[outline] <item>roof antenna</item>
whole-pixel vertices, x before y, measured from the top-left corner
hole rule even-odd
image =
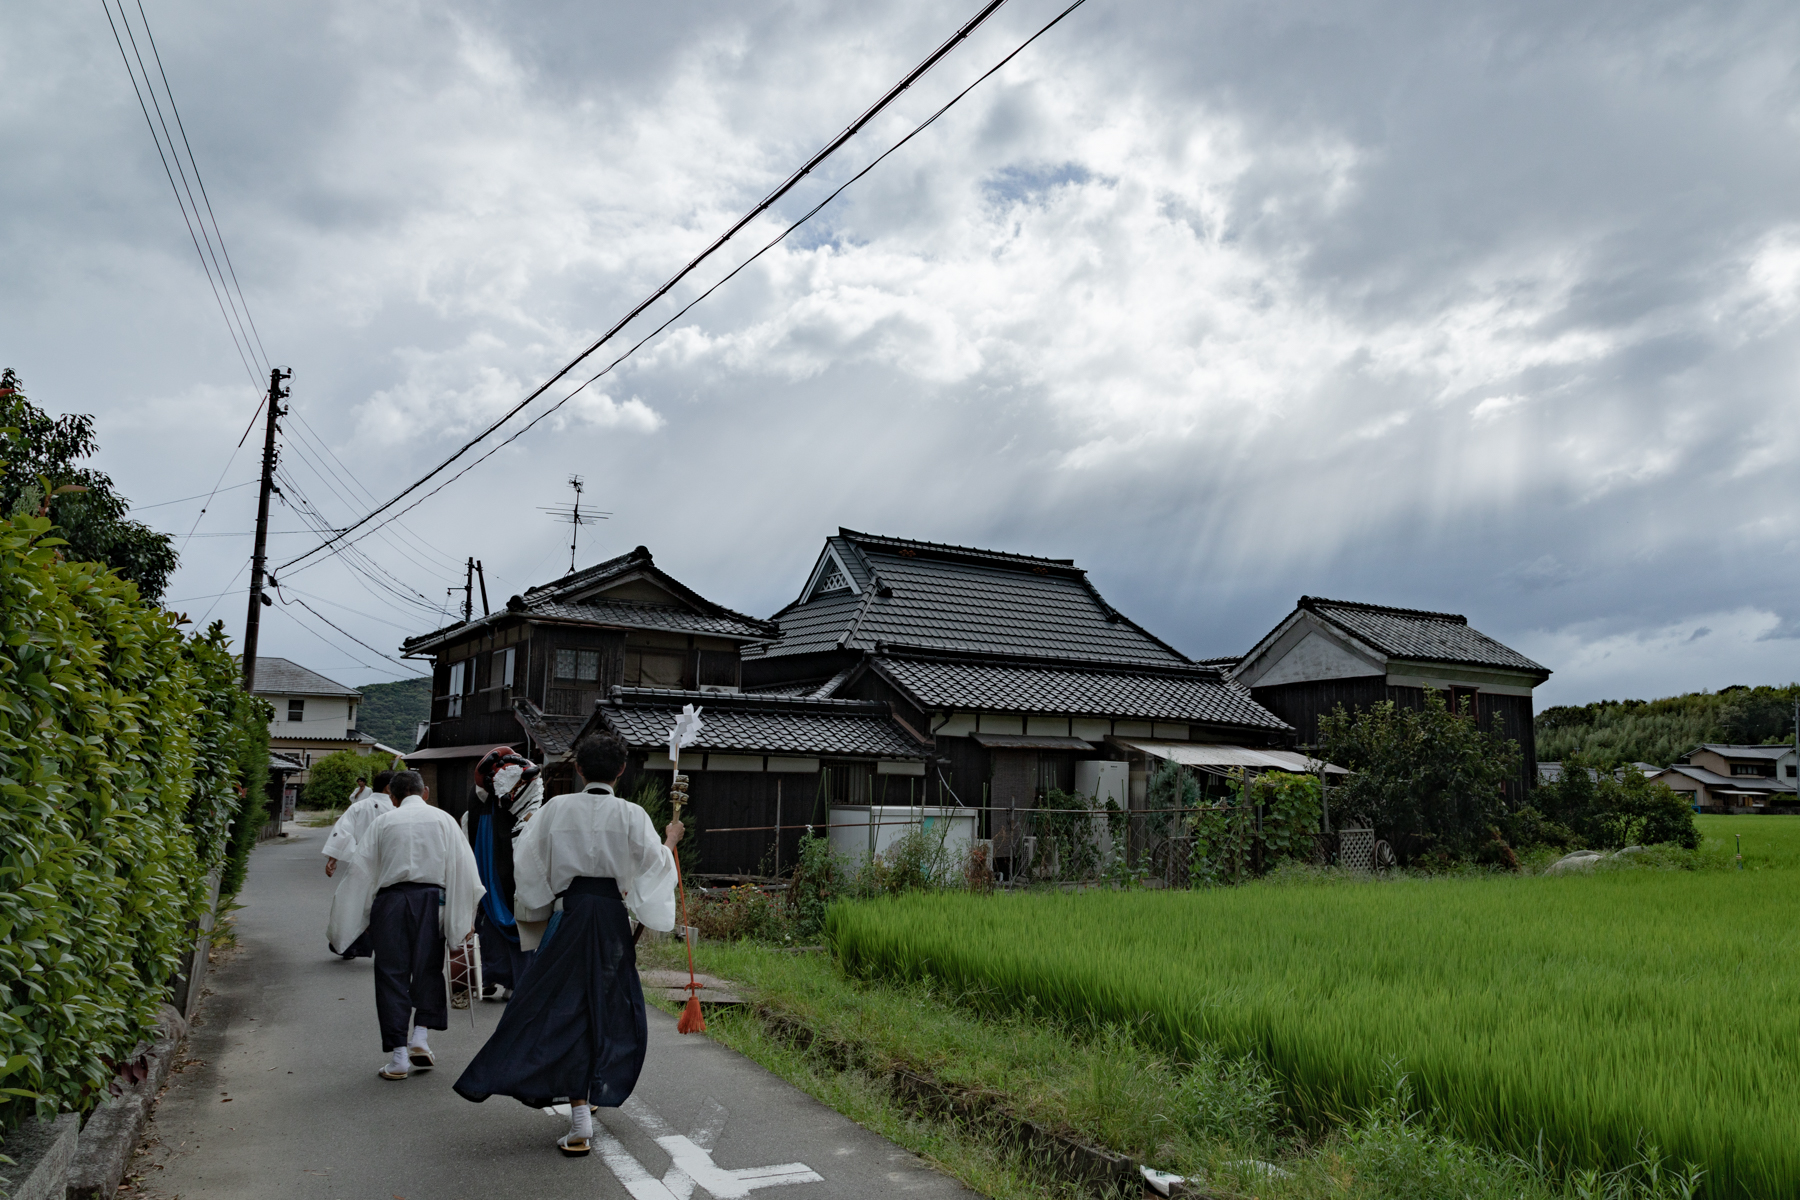
[[[569,475],[568,483],[574,492],[574,501],[571,505],[551,506],[540,506],[540,510],[549,513],[556,519],[572,524],[570,552],[570,574],[575,571],[579,530],[582,525],[610,518],[611,512],[585,511],[580,508],[584,482],[580,475]]]

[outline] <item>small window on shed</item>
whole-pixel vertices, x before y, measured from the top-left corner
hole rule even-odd
[[[300,722],[304,720],[304,708],[305,702],[303,698],[291,697],[288,702],[287,720],[291,722]]]
[[[557,680],[581,682],[594,682],[598,681],[600,653],[596,650],[587,650],[560,648],[555,651],[555,676]]]

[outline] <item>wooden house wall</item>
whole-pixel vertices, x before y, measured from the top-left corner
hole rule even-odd
[[[1416,710],[1424,706],[1424,688],[1387,685],[1385,675],[1361,677],[1293,683],[1251,689],[1253,698],[1296,728],[1300,745],[1312,746],[1318,743],[1318,719],[1341,705],[1352,713],[1389,699],[1399,707]],[[1519,743],[1521,762],[1516,785],[1521,795],[1536,785],[1536,755],[1532,697],[1477,691],[1475,707],[1478,729],[1493,732],[1497,719],[1504,735]]]

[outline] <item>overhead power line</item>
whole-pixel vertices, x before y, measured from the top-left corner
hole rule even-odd
[[[651,330],[610,363],[450,477],[388,519],[397,520],[449,486],[560,409],[568,401],[620,365],[642,347],[812,219],[842,193],[925,130],[980,85],[1081,6],[1086,0],[1075,0],[1042,27],[845,182],[834,189],[805,214],[759,248],[755,253]],[[344,544],[348,549],[383,526],[379,524],[374,529],[357,536]],[[297,563],[327,547],[324,543],[291,562]],[[345,529],[346,535],[357,527],[353,525]]]
[[[440,474],[556,384],[701,265],[755,219],[780,200],[976,30],[1006,1],[988,0],[978,12],[851,123],[682,268],[620,318],[598,338],[501,417],[491,423],[426,474],[346,528],[334,538],[281,565],[282,572],[299,564],[371,521]]]
[[[123,0],[101,0],[108,22],[184,222],[218,308],[253,390],[258,394],[258,414],[262,398],[260,378],[272,368],[220,228],[142,0],[135,0],[145,44],[153,51],[147,63]],[[243,445],[241,438],[179,548],[184,551]],[[152,62],[156,68],[154,79],[148,67]]]

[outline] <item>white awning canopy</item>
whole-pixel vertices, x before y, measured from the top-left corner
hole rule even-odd
[[[1185,766],[1215,769],[1242,768],[1255,771],[1276,770],[1305,774],[1319,772],[1320,761],[1298,752],[1278,749],[1253,749],[1237,745],[1149,740],[1116,737],[1111,740],[1124,747]],[[1349,775],[1349,770],[1332,764],[1324,764],[1325,773],[1336,776]]]

